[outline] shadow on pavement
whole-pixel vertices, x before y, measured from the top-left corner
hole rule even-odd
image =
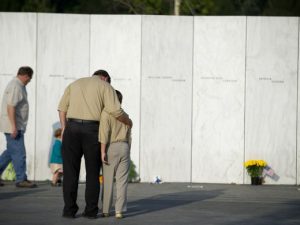
[[[128,202],[126,217],[131,217],[143,214],[145,214],[166,209],[189,204],[196,202],[203,201],[209,199],[214,198],[219,195],[222,194],[222,190],[215,190],[213,191],[199,191],[179,192],[170,194],[166,194],[158,195],[148,198],[138,200],[130,202]]]
[[[28,189],[24,189],[26,188],[22,189],[12,188],[12,190],[8,192],[0,192],[0,200],[8,199],[17,197],[26,195],[30,195],[31,194],[45,191],[44,189],[36,188]]]

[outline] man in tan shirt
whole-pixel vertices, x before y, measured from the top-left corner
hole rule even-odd
[[[63,211],[63,217],[74,218],[78,209],[77,202],[76,204],[81,158],[84,154],[86,169],[86,188],[85,195],[86,205],[83,216],[90,218],[97,218],[100,186],[98,177],[101,166],[101,157],[99,149],[98,135],[100,118],[102,111],[105,111],[120,121],[126,124],[131,128],[132,122],[126,114],[122,110],[115,91],[110,84],[104,81],[103,77],[109,76],[107,72],[103,70],[98,70],[93,76],[79,79],[70,84],[66,89],[60,101],[58,108],[61,125],[63,132],[62,146],[63,166],[64,172],[63,193],[65,205]]]
[[[4,133],[6,138],[7,143],[7,147],[5,151],[1,154],[0,159],[0,176],[9,163],[12,162],[13,165],[16,172],[16,186],[19,187],[33,188],[37,186],[37,185],[27,180],[26,169],[26,151],[24,141],[24,134],[26,130],[28,120],[29,112],[29,103],[28,105],[26,86],[31,80],[33,75],[33,69],[27,66],[24,66],[19,68],[17,76],[12,79],[7,86],[4,92],[1,108],[0,115],[0,131]],[[4,185],[0,181],[0,186]]]
[[[115,217],[118,218],[123,218],[123,212],[127,212],[127,191],[130,160],[131,132],[131,128],[120,122],[106,112],[104,110],[101,115],[100,123],[101,123],[99,135],[99,140],[101,143],[101,154],[103,165],[104,184],[103,193],[103,215],[108,218],[113,198],[113,188],[114,176],[116,179],[116,190]],[[122,103],[122,94],[116,90],[120,103]],[[108,143],[109,145],[108,149],[107,147]]]

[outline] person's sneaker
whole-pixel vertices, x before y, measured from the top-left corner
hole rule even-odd
[[[102,213],[101,216],[104,217],[109,217],[111,215],[108,213]]]
[[[116,213],[115,216],[115,218],[120,219],[124,218],[123,217],[123,214],[121,213]]]
[[[16,183],[16,187],[25,188],[36,188],[37,186],[37,185],[27,180],[26,180]]]
[[[0,187],[5,185],[4,184],[4,182],[3,184],[1,179],[0,182]]]

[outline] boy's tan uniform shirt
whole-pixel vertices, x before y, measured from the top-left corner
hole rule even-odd
[[[103,111],[101,115],[99,135],[99,142],[105,144],[117,142],[127,142],[130,147],[131,143],[131,130],[128,126],[123,123],[122,123],[110,115],[105,111]]]

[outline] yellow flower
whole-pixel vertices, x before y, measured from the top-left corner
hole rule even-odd
[[[265,161],[260,159],[261,160],[249,160],[244,163],[244,165],[247,170],[248,174],[252,177],[257,177],[262,175],[262,172],[263,168],[268,164]]]

